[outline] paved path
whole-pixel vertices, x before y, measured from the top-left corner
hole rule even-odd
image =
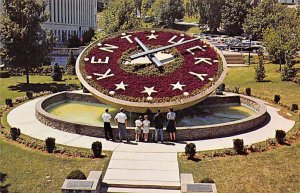
[[[92,142],[99,140],[102,142],[104,150],[110,150],[112,151],[118,149],[119,151],[123,150],[135,152],[136,151],[159,152],[184,152],[184,147],[187,142],[158,144],[148,143],[132,143],[128,144],[108,141],[102,138],[97,138],[64,132],[47,126],[39,122],[35,117],[35,105],[39,99],[35,99],[20,106],[12,110],[8,115],[8,122],[11,126],[20,128],[22,133],[38,139],[44,140],[48,137],[53,137],[56,139],[56,143],[70,146],[87,148],[91,147]],[[254,131],[234,136],[221,138],[193,141],[188,141],[195,143],[198,151],[201,150],[209,150],[227,148],[232,147],[232,140],[236,138],[243,138],[245,145],[247,145],[263,141],[269,138],[274,138],[275,134],[275,130],[280,129],[288,131],[294,126],[295,122],[284,118],[278,114],[279,109],[267,105],[267,110],[271,117],[270,123]]]

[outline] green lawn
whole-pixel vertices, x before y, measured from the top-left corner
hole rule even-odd
[[[30,76],[30,85],[25,84],[26,80],[26,76],[18,76],[14,77],[6,78],[1,78],[0,81],[0,105],[4,105],[5,104],[5,100],[6,98],[10,98],[12,99],[20,96],[24,96],[26,92],[27,91],[31,91],[38,92],[48,90],[50,90],[50,86],[57,86],[58,90],[63,90],[67,88],[73,87],[74,88],[80,88],[80,84],[78,80],[73,76],[63,76],[64,81],[56,81],[54,82],[50,76]]]
[[[1,151],[0,152],[0,172],[7,174],[8,177],[4,184],[12,184],[9,188],[9,192],[30,193],[49,193],[60,192],[60,188],[62,185],[66,176],[73,170],[78,169],[82,170],[87,176],[91,170],[95,170],[102,171],[108,163],[111,155],[109,152],[107,158],[97,159],[69,158],[56,156],[34,150],[22,148],[20,145],[17,145],[12,142],[8,142],[1,137],[0,142]],[[47,176],[51,176],[48,179]]]
[[[203,158],[200,162],[189,161],[181,154],[179,154],[180,173],[192,173],[196,182],[198,182],[205,177],[209,177],[215,180],[217,186],[218,192],[222,193],[261,192],[267,193],[285,192],[289,192],[293,193],[300,192],[300,160],[300,142],[289,146],[285,146],[263,153],[253,153],[246,156],[240,156],[217,158]],[[268,81],[259,83],[254,81],[254,66],[237,68],[229,68],[224,82],[227,88],[233,89],[235,87],[240,87],[241,91],[245,92],[245,88],[250,87],[255,95],[272,100],[275,94],[281,94],[281,103],[288,105],[295,103],[300,104],[300,87],[292,82],[284,82],[280,80],[280,74],[278,71],[278,65],[268,64],[264,67],[266,67]],[[297,120],[294,130],[299,130],[299,117],[295,114],[292,119]],[[298,63],[296,67],[300,66]]]
[[[229,68],[227,75],[224,81],[226,87],[232,90],[236,87],[240,87],[240,91],[244,92],[247,87],[251,88],[253,94],[258,96],[272,100],[274,99],[274,95],[279,94],[281,97],[281,103],[291,106],[289,104],[296,103],[300,105],[300,87],[296,83],[292,82],[280,81],[280,73],[278,72],[279,66],[272,64],[266,64],[265,66],[267,77],[265,78],[266,82],[254,82],[254,72],[255,74],[254,65],[249,66],[251,67],[239,67]],[[294,66],[300,68],[300,64],[296,64],[298,65]]]
[[[300,161],[300,143],[298,143],[289,147],[286,146],[272,151],[261,153],[254,153],[247,156],[240,156],[221,158],[205,158],[201,161],[197,162],[191,161],[186,161],[184,157],[179,156],[180,171],[186,173],[192,173],[195,181],[197,182],[206,177],[211,177],[215,182],[219,193],[276,193],[276,192],[293,193],[300,192],[300,171],[299,167]]]

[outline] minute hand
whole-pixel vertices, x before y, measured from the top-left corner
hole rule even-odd
[[[151,54],[167,49],[181,45],[187,43],[197,40],[201,39],[199,38],[195,38],[193,39],[192,39],[181,42],[166,46],[165,46],[158,48],[150,50],[136,54],[130,56],[130,58],[131,60],[141,57],[145,56],[149,54]]]

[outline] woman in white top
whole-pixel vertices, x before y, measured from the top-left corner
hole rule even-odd
[[[173,109],[174,108],[169,108],[169,112],[167,114],[167,118],[168,122],[167,124],[166,131],[169,132],[170,136],[170,140],[172,141],[176,141],[176,120],[175,122],[176,115]]]
[[[143,125],[142,118],[142,116],[140,116],[139,119],[138,118],[135,122],[136,127],[135,130],[135,141],[138,142],[140,137],[142,125]]]
[[[145,120],[143,122],[143,126],[144,140],[146,143],[148,141],[148,137],[150,125],[150,121],[148,119],[148,115],[145,115],[144,118]]]

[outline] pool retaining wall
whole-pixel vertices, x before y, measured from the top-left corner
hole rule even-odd
[[[216,138],[233,135],[246,132],[255,128],[265,123],[267,119],[268,115],[266,107],[262,102],[251,97],[240,95],[230,94],[230,96],[225,95],[217,96],[211,96],[200,103],[204,105],[227,104],[239,104],[247,106],[253,109],[257,112],[256,114],[247,118],[236,121],[226,123],[203,126],[183,127],[177,127],[177,140],[194,140]],[[90,94],[83,94],[68,92],[62,92],[50,96],[39,101],[36,105],[36,117],[39,121],[48,126],[57,129],[67,132],[77,134],[103,138],[105,137],[103,127],[87,124],[75,123],[65,120],[62,118],[51,114],[44,110],[56,103],[68,100],[72,100],[86,102],[99,103],[99,101]],[[135,135],[134,127],[128,127],[127,130],[131,140],[133,140]],[[169,135],[165,130],[165,140],[169,140]],[[117,136],[117,128],[113,127],[114,136]],[[150,137],[153,137],[154,132],[153,127],[150,131]]]

